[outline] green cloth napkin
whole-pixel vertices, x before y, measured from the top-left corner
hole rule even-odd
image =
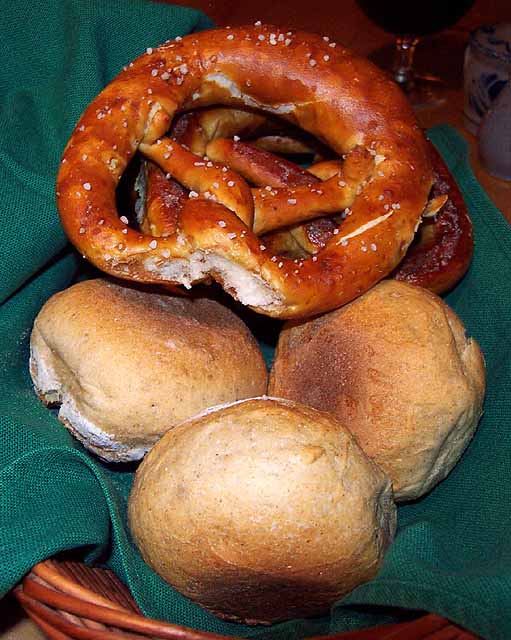
[[[146,48],[174,36],[208,26],[207,18],[190,9],[123,0],[48,0],[44,3],[10,2],[4,7],[0,29],[4,60],[0,73],[3,100],[0,115],[0,190],[1,208],[0,273],[0,513],[0,596],[6,593],[35,563],[64,550],[78,550],[82,558],[110,566],[127,583],[145,614],[204,630],[263,638],[291,639],[350,629],[398,619],[401,615],[390,607],[437,612],[492,640],[511,638],[511,512],[510,353],[511,230],[472,176],[467,160],[467,147],[460,137],[446,126],[429,132],[463,189],[475,227],[476,249],[472,268],[462,283],[447,298],[484,350],[488,369],[488,390],[484,416],[474,440],[453,473],[426,498],[399,508],[399,533],[377,578],[332,607],[330,616],[265,627],[248,627],[220,621],[169,588],[144,564],[129,537],[126,525],[126,503],[135,467],[106,465],[89,455],[35,396],[28,373],[29,337],[33,320],[46,299],[87,272],[86,264],[67,246],[55,209],[53,195],[58,159],[74,123],[87,103],[122,66]],[[275,331],[275,325],[265,321],[266,328]],[[264,347],[271,360],[271,344]]]

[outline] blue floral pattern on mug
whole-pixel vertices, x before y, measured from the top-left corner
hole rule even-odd
[[[464,118],[466,127],[475,134],[482,118],[493,102],[498,96],[509,80],[511,65],[511,23],[496,24],[481,27],[472,33],[465,55],[464,76],[465,97],[464,106]]]
[[[495,73],[482,73],[478,79],[473,77],[472,89],[468,97],[469,103],[472,108],[478,115],[480,119],[488,109],[493,101],[497,98],[503,88],[507,84],[507,80],[501,78]]]

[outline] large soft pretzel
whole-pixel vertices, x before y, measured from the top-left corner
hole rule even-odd
[[[212,277],[241,302],[265,314],[284,318],[301,317],[332,309],[355,298],[393,270],[404,255],[420,221],[434,179],[425,140],[401,91],[379,69],[325,38],[263,25],[245,28],[213,30],[172,41],[139,57],[105,88],[83,114],[65,150],[57,185],[58,205],[65,230],[78,249],[99,268],[119,277],[141,281],[191,284]],[[157,237],[128,226],[116,209],[116,185],[137,148],[169,174],[180,164],[171,158],[174,151],[184,158],[187,150],[176,141],[165,136],[176,113],[213,104],[247,107],[276,115],[309,132],[341,156],[369,153],[372,162],[368,177],[355,185],[343,179],[328,179],[319,193],[315,185],[264,196],[253,192],[242,177],[218,180],[222,167],[208,160],[176,178],[191,191],[171,235]],[[284,209],[302,208],[301,197],[320,212],[322,192],[331,209],[349,202],[349,212],[340,229],[316,255],[302,260],[271,254],[252,229],[252,214],[262,210],[267,219],[272,213],[271,198],[285,199]]]

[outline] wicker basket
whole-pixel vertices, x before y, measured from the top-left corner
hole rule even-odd
[[[94,640],[132,640],[148,638],[174,640],[237,640],[233,637],[203,632],[146,618],[141,613],[126,586],[109,570],[89,567],[79,562],[49,560],[38,564],[15,590],[15,595],[29,616],[50,639],[57,640],[81,639]],[[443,618],[429,614],[410,621],[360,631],[341,633],[329,636],[329,640],[367,640],[371,639],[404,640],[477,640],[475,636]]]

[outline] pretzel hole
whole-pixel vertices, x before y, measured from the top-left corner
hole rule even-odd
[[[116,206],[119,218],[128,220],[127,226],[133,229],[140,230],[140,227],[137,214],[137,207],[141,206],[138,200],[138,192],[135,186],[141,170],[143,158],[140,153],[136,153],[130,161],[120,178],[115,192],[116,200]]]

